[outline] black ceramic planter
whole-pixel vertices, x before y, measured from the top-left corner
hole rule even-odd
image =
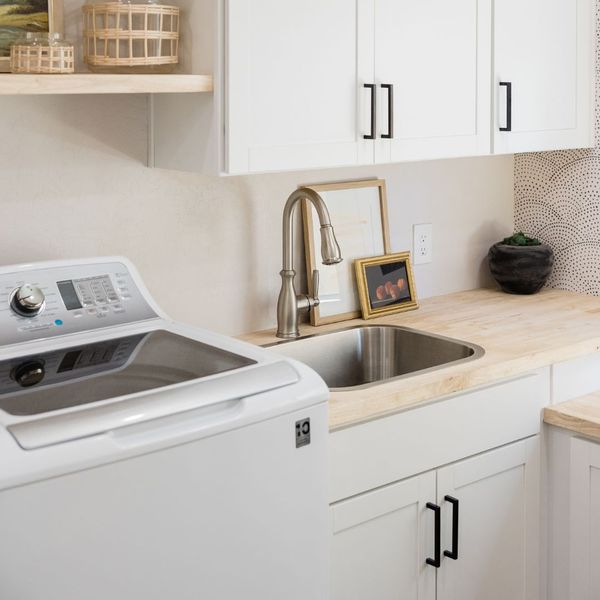
[[[534,294],[541,290],[550,276],[554,262],[554,255],[551,247],[545,244],[534,246],[512,246],[501,243],[497,243],[490,248],[488,255],[490,270],[494,278],[504,292],[514,294]]]

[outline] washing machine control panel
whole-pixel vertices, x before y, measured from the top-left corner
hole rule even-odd
[[[127,267],[121,263],[99,263],[95,264],[81,264],[39,269],[24,269],[14,273],[0,273],[0,346],[91,330],[153,318],[157,316],[140,291]]]

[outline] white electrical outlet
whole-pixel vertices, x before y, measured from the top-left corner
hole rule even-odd
[[[432,224],[418,224],[413,226],[413,264],[425,264],[433,262],[433,253],[432,249],[433,243],[433,228]]]

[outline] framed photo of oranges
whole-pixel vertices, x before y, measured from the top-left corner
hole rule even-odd
[[[363,320],[418,308],[412,267],[409,252],[400,253],[364,259],[355,260],[355,270]]]

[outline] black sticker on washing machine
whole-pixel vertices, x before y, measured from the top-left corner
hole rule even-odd
[[[311,441],[311,432],[310,417],[296,422],[295,428],[296,436],[296,448],[298,448],[309,445]]]

